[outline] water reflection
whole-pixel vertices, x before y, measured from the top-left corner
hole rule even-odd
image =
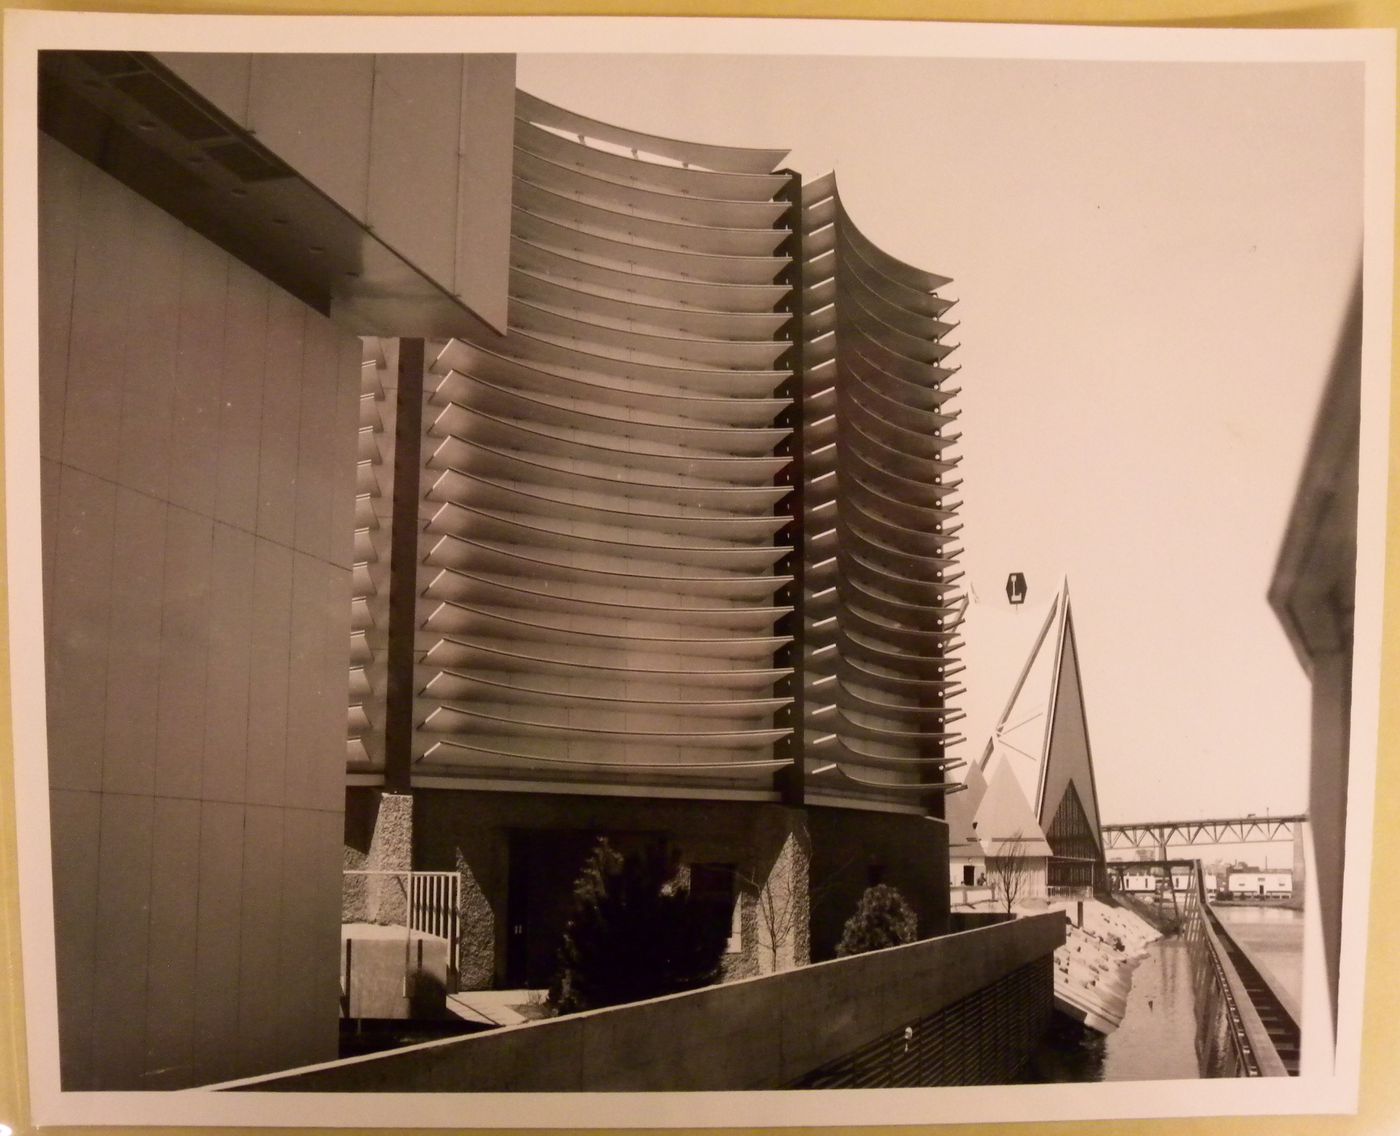
[[[1193,1079],[1203,1075],[1197,1053],[1197,1022],[1192,961],[1187,942],[1180,938],[1160,939],[1148,945],[1147,954],[1134,971],[1123,1024],[1106,1038],[1057,1012],[1049,1035],[1031,1063],[1027,1079],[1034,1083],[1139,1080]]]
[[[1198,921],[1188,918],[1182,934],[1153,941],[1134,972],[1122,1026],[1107,1038],[1056,1012],[1050,1032],[1027,1069],[1026,1080],[1035,1083],[1156,1080],[1243,1076],[1243,1072],[1210,954]],[[1278,985],[1298,1002],[1302,983],[1302,912],[1276,907],[1239,906],[1214,909],[1233,937],[1247,949],[1257,965],[1268,969]]]
[[[1105,1042],[1104,1080],[1125,1080],[1194,1078],[1200,1076],[1196,1047],[1197,1019],[1192,967],[1187,943],[1179,938],[1161,939],[1149,946],[1147,958],[1135,969],[1124,1022]]]
[[[1240,906],[1217,906],[1212,909],[1235,940],[1246,950],[1257,967],[1264,970],[1292,999],[1294,1007],[1301,1005],[1303,978],[1303,912],[1282,907]]]

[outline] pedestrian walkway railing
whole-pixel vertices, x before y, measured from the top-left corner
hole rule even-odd
[[[1194,981],[1199,1000],[1198,1048],[1226,1041],[1232,1053],[1234,1075],[1250,1077],[1296,1075],[1298,1070],[1298,1036],[1296,1024],[1270,999],[1249,962],[1211,910],[1199,860],[1193,872],[1192,886],[1186,894],[1187,914],[1182,930],[1192,956]]]
[[[342,874],[346,877],[363,878],[371,888],[376,883],[395,887],[397,894],[388,903],[383,896],[372,907],[381,916],[373,921],[382,922],[384,912],[402,913],[403,921],[409,931],[440,937],[447,941],[449,974],[456,974],[460,939],[460,873],[445,871],[403,871],[360,869],[348,869]],[[402,901],[401,909],[395,901]]]

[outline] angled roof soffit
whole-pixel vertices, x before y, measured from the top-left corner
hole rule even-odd
[[[279,286],[356,334],[440,336],[496,334],[474,313],[152,56],[141,52],[40,52],[39,128]]]

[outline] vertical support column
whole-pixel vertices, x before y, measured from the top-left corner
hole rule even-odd
[[[793,606],[793,611],[778,623],[777,633],[791,636],[791,642],[780,655],[780,664],[793,667],[793,676],[777,684],[775,695],[792,697],[789,706],[775,715],[775,726],[790,726],[792,733],[776,747],[778,756],[790,757],[792,764],[775,775],[775,786],[785,806],[800,807],[805,801],[805,691],[804,644],[805,537],[802,514],[805,491],[804,321],[801,174],[788,170],[788,181],[778,196],[790,205],[783,217],[791,232],[782,249],[790,259],[783,278],[790,288],[784,309],[791,315],[786,333],[790,345],[780,358],[780,365],[789,368],[792,376],[779,388],[779,395],[792,399],[789,408],[776,420],[778,425],[791,427],[792,433],[778,449],[791,459],[777,481],[793,489],[780,507],[790,518],[776,538],[791,549],[776,566],[779,573],[792,576],[792,582],[777,593],[776,602]]]
[[[412,743],[414,727],[415,653],[419,519],[423,406],[424,342],[416,337],[399,340],[397,390],[387,646],[384,784],[388,792],[408,792],[411,787]]]

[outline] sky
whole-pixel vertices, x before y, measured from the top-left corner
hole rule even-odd
[[[562,55],[519,57],[518,85],[574,111],[642,131],[722,144],[789,147],[788,164],[811,180],[835,168],[845,207],[861,231],[894,256],[953,279],[961,392],[964,568],[979,602],[1003,603],[1006,574],[1024,572],[1033,600],[1045,601],[1065,576],[1070,585],[1100,803],[1105,823],[1306,811],[1309,686],[1265,598],[1361,248],[1362,85],[1359,65]],[[967,671],[969,719],[1005,702],[1004,680]],[[969,737],[964,757],[980,754],[984,737]]]

